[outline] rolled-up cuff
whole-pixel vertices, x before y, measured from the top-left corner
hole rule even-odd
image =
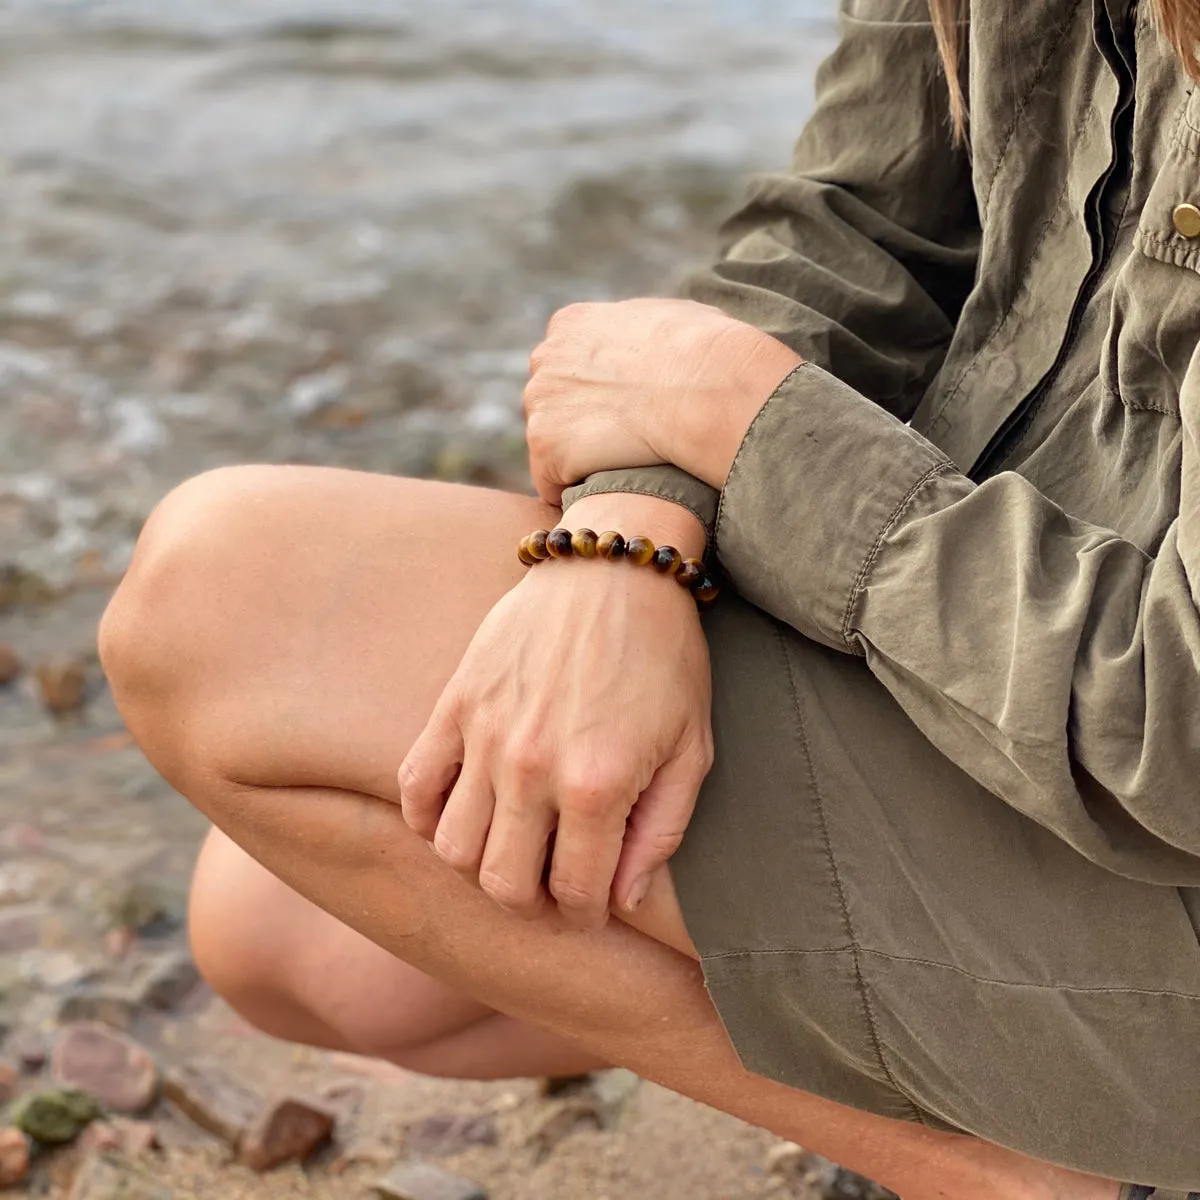
[[[860,652],[850,635],[851,615],[887,533],[931,478],[954,468],[947,458],[922,436],[821,368],[807,362],[784,381],[751,424],[730,470],[721,496],[714,541],[723,567],[740,592],[752,602],[809,637],[841,650]]]
[[[581,483],[565,490],[562,501],[564,510],[574,503],[590,495],[610,493],[631,493],[657,497],[677,504],[689,510],[702,522],[711,544],[716,519],[718,493],[707,484],[674,466],[659,466],[614,470],[594,473]]]

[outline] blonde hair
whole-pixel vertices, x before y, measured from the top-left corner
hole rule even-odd
[[[950,113],[956,135],[960,139],[965,136],[968,118],[967,104],[961,74],[967,24],[968,0],[929,0],[934,30],[950,93]],[[1191,78],[1200,82],[1200,0],[1154,0],[1158,24],[1176,51]]]

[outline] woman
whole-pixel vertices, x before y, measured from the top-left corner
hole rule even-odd
[[[1200,1190],[1200,359],[1200,104],[1196,0],[1164,0],[1162,13],[1121,0],[979,0],[970,24],[967,96],[958,80],[958,14],[914,0],[847,0],[842,44],[819,76],[818,105],[789,173],[762,179],[728,229],[723,258],[679,300],[568,308],[534,355],[527,430],[540,499],[302,468],[237,468],[192,480],[159,507],[102,627],[102,652],[124,714],[154,764],[216,823],[195,877],[192,926],[197,961],[218,991],[251,1020],[282,1038],[379,1055],[422,1072],[480,1077],[574,1073],[614,1062],[815,1149],[913,1199],[1108,1200]],[[655,571],[599,558],[518,564],[517,540],[550,526],[638,534],[700,557],[709,541],[732,585],[701,623],[692,595]]]

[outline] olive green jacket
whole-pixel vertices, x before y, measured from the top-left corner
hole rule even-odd
[[[689,294],[769,331],[810,360],[781,386],[749,430],[720,497],[674,467],[601,473],[567,495],[634,489],[687,504],[710,524],[723,568],[746,598],[809,637],[862,657],[932,743],[991,791],[1114,872],[1153,882],[1200,886],[1200,212],[1200,95],[1153,24],[1148,0],[1137,11],[1112,0],[974,0],[970,38],[970,152],[952,146],[945,92],[924,0],[844,0],[841,44],[819,73],[817,110],[802,135],[790,171],[756,180],[746,205],[727,225],[722,259],[690,283]]]

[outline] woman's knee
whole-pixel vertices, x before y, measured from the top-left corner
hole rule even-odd
[[[99,653],[116,701],[132,732],[165,775],[181,764],[179,740],[185,731],[198,732],[191,718],[201,705],[208,707],[222,689],[237,685],[238,642],[253,634],[254,589],[262,587],[261,568],[256,565],[297,485],[286,468],[250,466],[221,468],[190,479],[165,496],[145,524],[129,569],[103,615],[99,631]]]

